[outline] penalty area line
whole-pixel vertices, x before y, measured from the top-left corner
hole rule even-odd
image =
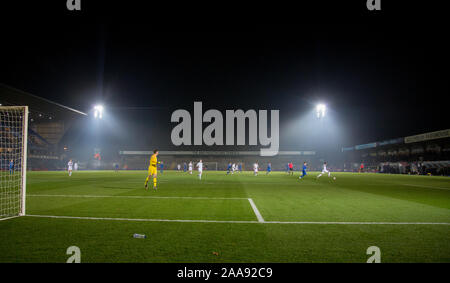
[[[80,198],[121,198],[144,199],[190,199],[213,200],[244,200],[248,198],[231,197],[227,198],[228,197],[201,197],[179,196],[137,196],[115,195],[59,195],[37,194],[28,194],[27,197],[45,197]]]
[[[402,184],[400,185],[414,187],[423,188],[427,188],[441,190],[450,190],[450,188],[437,187],[431,186],[420,185],[406,184]]]
[[[223,220],[191,220],[185,219],[187,220],[179,219],[147,219],[125,218],[120,218],[98,217],[89,217],[67,216],[63,216],[41,215],[29,215],[25,215],[30,217],[49,218],[71,219],[94,220],[104,220],[125,221],[148,222],[179,222],[202,223],[259,223],[256,221],[243,221]]]
[[[245,221],[223,220],[199,220],[165,219],[147,219],[125,218],[92,217],[66,216],[42,215],[32,215],[28,214],[24,217],[50,218],[59,219],[69,219],[92,220],[103,220],[124,221],[147,222],[173,222],[196,223],[220,223],[253,224],[307,224],[330,225],[445,225],[449,227],[450,223],[421,222],[329,222],[307,221],[266,221],[262,222],[258,221]]]
[[[258,220],[258,222],[263,223],[265,222],[263,218],[255,204],[251,198],[248,198],[248,200]]]

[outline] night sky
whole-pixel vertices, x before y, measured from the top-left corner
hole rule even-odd
[[[89,111],[94,104],[101,102],[116,119],[112,143],[144,145],[165,143],[170,140],[170,131],[174,125],[170,123],[170,113],[179,108],[192,110],[194,101],[203,101],[203,109],[280,109],[281,145],[307,145],[308,141],[291,132],[296,128],[301,136],[307,136],[311,128],[306,126],[301,118],[311,112],[317,102],[325,102],[334,121],[326,131],[335,130],[341,133],[335,143],[341,146],[359,144],[449,128],[446,98],[449,93],[447,72],[449,64],[448,45],[445,41],[444,27],[416,24],[382,25],[375,23],[341,25],[337,24],[260,25],[248,26],[240,32],[209,29],[194,32],[187,29],[163,29],[149,25],[86,23],[72,23],[62,28],[55,24],[39,24],[3,29],[2,55],[1,82],[82,111]],[[143,132],[161,133],[158,137],[147,137]]]

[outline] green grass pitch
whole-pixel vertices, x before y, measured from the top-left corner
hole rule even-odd
[[[354,262],[366,262],[369,257],[366,253],[367,247],[376,246],[381,249],[381,262],[450,262],[450,177],[441,177],[345,173],[332,173],[336,180],[323,176],[316,181],[317,173],[311,172],[301,181],[298,174],[291,176],[281,172],[253,176],[252,172],[230,175],[223,172],[204,172],[202,180],[198,180],[196,172],[192,175],[181,172],[168,171],[158,175],[158,191],[143,189],[146,171],[79,171],[69,177],[66,172],[29,172],[27,176],[27,216],[0,221],[0,262],[65,262],[69,256],[65,253],[69,246],[77,246],[81,249],[81,262]],[[147,239],[136,239],[131,236],[135,233],[146,234]]]

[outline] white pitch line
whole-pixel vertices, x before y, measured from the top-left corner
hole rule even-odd
[[[263,223],[265,222],[263,218],[255,204],[251,198],[248,198],[248,200],[258,220],[258,222]]]
[[[166,219],[147,219],[125,218],[119,218],[97,217],[87,217],[67,216],[63,216],[41,215],[29,215],[25,215],[30,217],[51,218],[55,218],[72,219],[95,220],[103,220],[126,221],[149,222],[179,222],[202,223],[260,223],[256,221],[250,221],[216,220],[200,220]]]
[[[307,221],[266,221],[263,223],[270,224],[324,224],[331,225],[329,224],[346,225],[450,225],[450,223],[421,222],[329,222]]]
[[[450,190],[450,188],[438,187],[422,185],[410,184],[396,183],[383,181],[379,181],[379,183],[392,185],[399,186],[406,186],[422,188],[436,189],[441,190]],[[377,184],[366,184],[369,185],[379,185]]]
[[[1,218],[0,217],[0,221],[6,220],[19,217],[21,216],[9,216],[11,217]]]
[[[145,199],[196,199],[219,200],[244,200],[248,198],[231,197],[229,198],[223,197],[200,197],[178,196],[131,196],[109,195],[57,195],[35,194],[27,194],[27,197],[56,197],[79,198],[122,198]]]
[[[402,184],[400,185],[409,186],[423,188],[439,189],[440,190],[450,190],[450,188],[437,187],[429,186],[420,185],[406,184]]]
[[[45,218],[68,219],[95,220],[102,220],[125,221],[148,222],[176,222],[199,223],[230,223],[253,224],[303,224],[336,225],[446,225],[449,227],[450,223],[417,222],[335,222],[293,221],[266,221],[262,222],[258,221],[244,221],[222,220],[192,220],[170,219],[146,219],[124,218],[93,217],[64,216],[42,215],[28,215],[28,214],[24,216],[33,217]]]

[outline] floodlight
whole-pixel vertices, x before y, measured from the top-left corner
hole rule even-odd
[[[316,106],[316,110],[317,118],[323,118],[325,116],[326,106],[323,104],[319,104]]]
[[[98,105],[94,106],[94,118],[97,118],[102,119],[103,110],[103,106],[101,105]]]

